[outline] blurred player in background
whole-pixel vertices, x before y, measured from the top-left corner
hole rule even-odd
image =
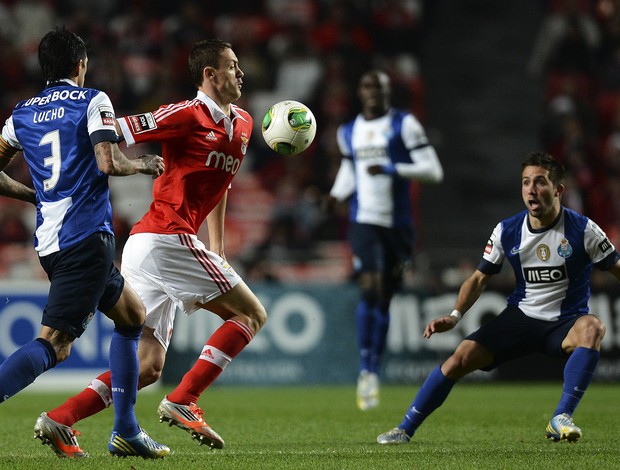
[[[114,427],[108,447],[113,455],[137,455],[147,458],[163,457],[169,453],[169,448],[155,442],[139,427],[134,412],[138,380],[137,348],[145,316],[145,308],[139,296],[127,285],[114,263],[115,247],[108,179],[108,175],[122,176],[140,173],[159,176],[164,168],[161,156],[145,155],[130,161],[119,149],[113,107],[107,95],[99,90],[84,88],[88,60],[85,43],[75,34],[63,28],[45,34],[39,45],[38,58],[47,86],[39,95],[18,103],[3,128],[0,143],[0,170],[4,169],[14,155],[21,150],[28,165],[35,189],[37,218],[35,244],[41,264],[51,282],[39,337],[17,350],[0,365],[0,402],[6,400],[34,381],[37,376],[68,358],[73,341],[82,335],[98,308],[116,323],[111,340],[109,358],[113,377],[111,391],[115,405]],[[43,412],[35,424],[35,436],[51,446],[60,456],[81,457],[85,455],[81,450],[62,452],[54,442],[74,439],[73,433],[60,435],[53,421]],[[19,199],[19,188],[14,188],[10,195]]]
[[[504,311],[463,340],[452,355],[427,377],[398,427],[378,436],[379,444],[406,444],[427,416],[442,404],[457,381],[475,370],[491,370],[503,363],[535,352],[566,358],[563,391],[555,412],[546,429],[546,437],[555,440],[577,441],[583,434],[571,418],[593,377],[599,358],[605,327],[601,320],[589,313],[590,280],[593,267],[609,272],[620,281],[620,256],[605,234],[593,221],[561,205],[564,169],[552,156],[534,151],[523,163],[521,177],[522,196],[526,210],[500,222],[493,231],[477,269],[461,286],[454,311],[450,314],[431,321],[425,328],[423,336],[428,339],[435,333],[451,330],[481,295],[491,276],[500,272],[504,260],[509,260],[516,278],[516,286]]]
[[[241,95],[243,73],[229,43],[213,39],[196,42],[189,54],[190,77],[199,91],[194,99],[163,106],[154,112],[120,118],[118,122],[128,145],[146,142],[161,142],[166,171],[154,184],[153,201],[147,213],[133,228],[123,251],[122,273],[143,299],[147,309],[146,321],[139,347],[140,369],[140,388],[153,383],[160,377],[171,338],[176,309],[190,314],[203,307],[225,320],[207,341],[197,361],[173,392],[162,400],[158,409],[161,421],[167,421],[187,431],[202,444],[221,449],[225,441],[203,420],[203,410],[196,405],[200,395],[233,359],[252,339],[266,321],[266,312],[256,296],[226,261],[224,253],[224,220],[228,189],[246,154],[253,122],[249,114],[233,104]],[[102,410],[111,404],[110,373],[106,372],[98,377],[82,392],[47,415],[69,431],[74,423]],[[208,251],[196,235],[206,217],[210,243]]]
[[[360,363],[357,390],[357,406],[363,411],[379,405],[379,379],[380,359],[385,347],[389,323],[389,305],[394,293],[400,287],[405,266],[411,261],[415,238],[410,186],[412,180],[436,184],[443,180],[443,170],[436,153],[419,122],[411,113],[390,107],[391,84],[387,74],[378,70],[370,70],[361,76],[358,91],[362,111],[354,120],[341,126],[338,131],[338,142],[343,158],[330,194],[330,202],[349,200],[349,239],[354,256],[354,267],[361,291],[361,297],[356,312]]]

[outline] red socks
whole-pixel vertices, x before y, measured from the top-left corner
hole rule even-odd
[[[214,332],[205,345],[199,358],[191,369],[186,373],[181,382],[172,393],[167,396],[170,401],[181,404],[197,403],[199,396],[219,375],[231,361],[253,338],[253,333],[249,327],[243,323],[233,320],[228,320]],[[111,377],[110,372],[106,371],[91,382],[88,387],[78,394],[70,398],[65,403],[47,413],[49,417],[58,423],[68,426],[73,426],[76,422],[93,415],[108,407],[112,403],[111,388]]]
[[[111,376],[110,371],[106,371],[91,382],[88,387],[78,394],[70,398],[63,404],[48,413],[48,416],[59,423],[68,426],[73,426],[74,423],[97,413],[108,407],[112,403],[111,386]]]
[[[214,332],[204,347],[199,358],[191,369],[186,373],[181,382],[167,398],[174,403],[183,404],[197,403],[199,396],[219,375],[231,361],[253,338],[253,333],[246,324],[233,320],[228,320]]]

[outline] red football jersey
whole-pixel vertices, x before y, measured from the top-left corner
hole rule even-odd
[[[162,234],[183,233],[196,234],[208,214],[217,204],[229,186],[234,176],[239,170],[247,149],[253,122],[250,114],[236,106],[232,105],[230,118],[223,113],[211,98],[199,91],[195,99],[163,106],[154,112],[124,117],[118,120],[128,145],[149,142],[161,142],[165,167],[165,172],[154,181],[153,200],[147,213],[133,227],[131,234],[145,232]]]

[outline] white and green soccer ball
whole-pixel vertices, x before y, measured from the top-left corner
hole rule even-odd
[[[289,100],[285,100],[277,103],[270,107],[263,119],[261,127],[263,137],[268,146],[281,155],[295,155],[300,153],[307,149],[315,138],[317,126],[315,118],[311,110],[306,106],[300,102]]]

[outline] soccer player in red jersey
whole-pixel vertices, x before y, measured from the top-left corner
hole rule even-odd
[[[264,324],[267,316],[264,308],[256,296],[227,262],[224,253],[224,221],[228,188],[246,153],[253,122],[250,114],[233,104],[241,95],[243,73],[230,44],[216,39],[197,42],[189,53],[190,76],[198,91],[194,99],[163,106],[154,112],[119,118],[118,124],[128,145],[146,142],[161,142],[166,171],[154,183],[152,204],[142,219],[136,223],[123,250],[122,273],[127,281],[139,294],[146,305],[147,316],[138,350],[140,365],[139,388],[153,383],[160,377],[171,338],[176,308],[188,314],[203,308],[221,317],[224,322],[207,341],[198,359],[173,392],[162,400],[158,409],[161,421],[167,421],[187,431],[202,444],[221,449],[225,441],[202,419],[203,412],[197,405],[198,398],[230,362],[251,340]],[[74,423],[100,411],[111,404],[111,374],[105,371],[84,390],[47,414],[60,428],[74,435],[72,427]],[[208,227],[209,249],[197,238],[198,229],[206,218]]]

